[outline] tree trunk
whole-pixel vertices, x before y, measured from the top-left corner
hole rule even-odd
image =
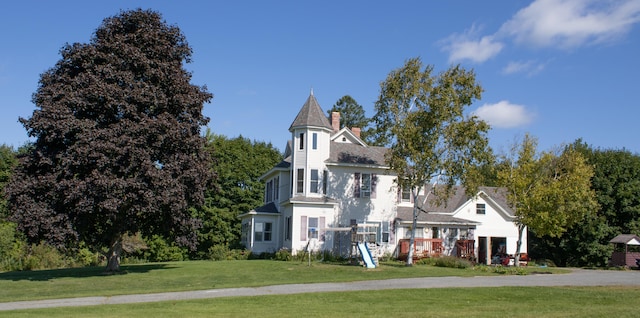
[[[118,235],[114,240],[109,249],[107,257],[107,263],[106,272],[112,273],[120,271],[120,256],[122,253],[123,248],[122,243],[122,236]]]
[[[414,251],[415,243],[415,232],[417,224],[417,209],[416,205],[418,201],[417,198],[417,193],[413,188],[412,191],[412,195],[414,198],[413,214],[412,225],[410,233],[409,249],[406,264],[406,266],[412,266],[413,264]]]
[[[514,266],[518,267],[520,264],[519,260],[520,258],[520,253],[522,242],[522,238],[525,227],[523,224],[518,224],[518,238],[516,246],[516,251],[514,257]]]

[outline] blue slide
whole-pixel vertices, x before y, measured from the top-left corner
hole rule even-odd
[[[377,266],[376,265],[373,261],[371,254],[366,244],[364,243],[358,243],[358,247],[362,256],[362,258],[367,268],[374,268]]]

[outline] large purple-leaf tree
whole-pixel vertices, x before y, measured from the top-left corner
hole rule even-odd
[[[179,27],[167,25],[158,12],[137,9],[122,12],[103,21],[88,44],[67,44],[61,50],[61,58],[54,67],[42,74],[33,100],[36,109],[30,118],[20,120],[34,141],[32,148],[20,158],[20,163],[7,189],[9,207],[13,220],[32,242],[46,241],[59,247],[69,247],[80,241],[102,248],[109,248],[107,271],[118,271],[123,235],[135,233],[146,235],[159,234],[172,239],[184,246],[195,247],[199,222],[193,215],[192,208],[202,204],[205,190],[211,181],[210,161],[200,129],[209,122],[202,114],[203,105],[213,98],[206,88],[190,84],[191,74],[182,67],[190,61],[192,51]]]

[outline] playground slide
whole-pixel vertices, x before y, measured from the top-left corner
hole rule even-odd
[[[370,252],[366,244],[364,243],[358,243],[358,247],[362,256],[364,262],[367,268],[375,268],[376,266],[373,260]]]

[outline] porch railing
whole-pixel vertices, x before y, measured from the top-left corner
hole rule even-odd
[[[475,240],[457,240],[456,243],[456,256],[460,258],[462,258],[471,259],[471,260],[475,259],[475,251],[474,247],[475,243]]]
[[[414,243],[414,259],[418,259],[423,258],[440,256],[443,252],[443,243],[442,239],[415,238]],[[409,249],[409,239],[399,239],[399,258],[404,260],[408,257]]]

